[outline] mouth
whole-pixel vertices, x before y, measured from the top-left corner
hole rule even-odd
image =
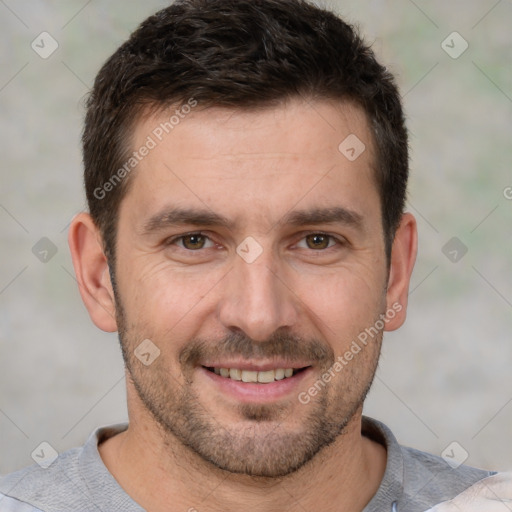
[[[204,367],[206,370],[224,378],[247,383],[252,383],[269,384],[278,381],[288,379],[306,370],[309,366],[298,368],[279,368],[263,370],[251,370],[236,368],[214,367]]]
[[[311,379],[314,372],[313,366],[307,366],[300,364],[292,365],[283,361],[264,364],[256,364],[245,362],[230,362],[220,363],[207,363],[198,367],[197,377],[200,386],[204,389],[211,388],[214,393],[218,393],[224,397],[230,397],[237,403],[274,403],[279,400],[288,400],[294,396],[304,387],[304,383]]]

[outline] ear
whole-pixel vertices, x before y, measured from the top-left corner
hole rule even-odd
[[[401,327],[405,320],[408,301],[409,286],[411,276],[416,259],[417,251],[417,228],[416,221],[413,215],[409,213],[405,213],[402,217],[393,242],[387,293],[386,297],[387,305],[387,311],[391,311],[395,312],[395,316],[388,315],[385,330],[392,331]]]
[[[73,218],[69,231],[68,240],[80,294],[92,320],[97,327],[106,332],[114,332],[118,330],[115,318],[115,301],[106,257],[103,251],[100,232],[89,214],[85,213],[80,213]]]

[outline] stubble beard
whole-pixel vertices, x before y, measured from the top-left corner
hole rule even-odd
[[[119,338],[128,375],[141,402],[160,427],[164,442],[172,454],[178,442],[206,462],[221,470],[253,477],[278,478],[287,476],[300,469],[344,433],[347,426],[360,410],[373,381],[377,365],[382,337],[381,332],[365,350],[372,349],[368,365],[364,368],[356,363],[346,367],[306,406],[297,402],[290,404],[240,404],[237,409],[240,421],[233,425],[225,425],[218,419],[211,415],[203,405],[193,387],[193,366],[182,366],[181,384],[162,363],[165,358],[161,356],[147,368],[134,356],[134,349],[144,337],[137,334],[136,326],[129,328],[121,303],[116,297]],[[322,360],[322,369],[319,376],[334,363],[334,353],[318,341],[310,340],[308,344],[312,353],[317,349],[318,360]],[[289,336],[279,336],[274,348],[276,353],[282,354],[282,347],[298,347],[296,338]],[[242,336],[229,336],[221,346],[248,347],[251,341]],[[287,428],[287,419],[302,413],[303,406],[309,408],[302,421],[300,430]],[[244,354],[265,351],[267,356],[272,352],[271,341],[244,349]],[[192,342],[192,348],[200,352],[201,347],[219,345],[196,340]]]

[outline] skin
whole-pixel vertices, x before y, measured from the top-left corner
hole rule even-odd
[[[130,424],[128,430],[99,445],[104,463],[126,492],[145,509],[158,512],[173,504],[176,510],[234,511],[244,507],[256,511],[311,510],[361,511],[378,489],[386,464],[386,448],[361,435],[362,403],[372,380],[380,352],[381,331],[305,405],[298,400],[298,393],[308,390],[365,329],[374,325],[379,316],[398,304],[402,307],[385,325],[384,330],[398,329],[405,319],[409,283],[416,255],[417,236],[414,216],[404,213],[395,237],[389,269],[386,261],[379,196],[373,172],[375,160],[372,138],[364,112],[354,105],[319,101],[310,103],[294,100],[280,106],[256,111],[234,111],[217,108],[193,111],[139,163],[119,213],[115,294],[98,231],[88,214],[79,214],[71,225],[69,242],[82,297],[94,323],[103,331],[119,331],[127,369],[127,390]],[[261,383],[262,395],[231,394],[217,378],[202,367],[228,361],[256,366],[289,364],[309,368],[283,392],[273,397]],[[169,207],[192,208],[225,216],[233,225],[172,224],[147,232],[148,219]],[[351,212],[359,221],[289,223],[291,213],[337,207]],[[352,163],[337,149],[340,143],[354,132],[367,149]],[[151,116],[136,125],[133,148],[139,148],[165,116]],[[160,350],[160,355],[147,367],[134,356],[135,348],[147,338]],[[248,236],[255,238],[262,252],[251,264],[236,253]],[[198,231],[206,238],[177,238]]]

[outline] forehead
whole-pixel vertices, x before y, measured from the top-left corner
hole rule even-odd
[[[336,207],[336,201],[353,210],[366,210],[379,201],[375,179],[372,135],[364,112],[352,103],[306,102],[296,100],[277,107],[255,110],[231,110],[224,108],[173,108],[157,114],[145,117],[135,126],[132,149],[140,154],[145,146],[150,148],[141,159],[130,178],[132,182],[123,204],[129,201],[131,214],[141,218],[171,203],[181,206],[195,205],[217,211],[220,207],[225,215],[240,216],[244,214],[264,216],[271,211],[282,215],[300,201],[302,207],[322,205]]]

